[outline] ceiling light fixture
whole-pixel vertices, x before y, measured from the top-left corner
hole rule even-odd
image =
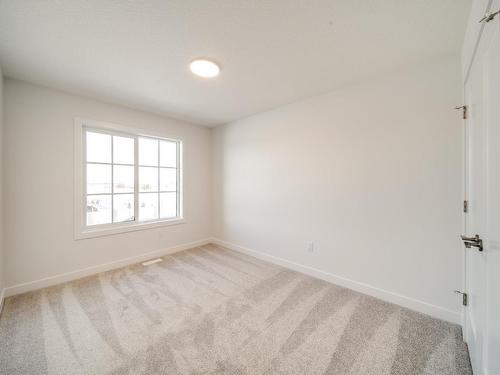
[[[192,73],[198,76],[205,78],[211,78],[217,76],[220,72],[220,68],[217,64],[212,61],[205,59],[194,59],[190,64],[190,69]]]

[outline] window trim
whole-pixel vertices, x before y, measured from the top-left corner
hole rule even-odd
[[[153,131],[130,127],[107,122],[92,120],[81,118],[75,118],[74,123],[74,237],[76,240],[124,233],[186,223],[185,215],[184,196],[184,172],[185,162],[184,158],[185,150],[185,143],[182,137],[173,136],[163,132]],[[86,212],[84,208],[86,204],[86,193],[83,185],[85,181],[84,154],[84,128],[88,128],[94,131],[117,135],[121,133],[125,136],[157,138],[175,141],[179,142],[178,152],[179,168],[177,187],[178,191],[177,198],[179,213],[178,217],[169,219],[156,219],[142,222],[136,221],[117,223],[104,224],[90,227],[86,225]],[[138,142],[135,142],[135,185],[138,189]],[[135,207],[134,216],[138,219],[138,202],[135,202]]]

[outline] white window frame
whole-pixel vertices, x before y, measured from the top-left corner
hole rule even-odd
[[[184,195],[183,182],[184,154],[185,144],[183,139],[162,132],[152,131],[129,127],[107,122],[76,118],[74,122],[74,231],[75,240],[116,234],[159,227],[186,223],[184,215]],[[136,221],[86,226],[86,194],[85,181],[86,183],[84,152],[86,147],[85,142],[85,129],[116,135],[121,135],[135,138],[136,147],[135,152],[135,189],[138,190],[138,159],[137,150],[139,137],[161,139],[178,142],[178,151],[177,156],[178,160],[177,197],[178,217],[169,219],[158,219],[147,221],[138,221],[138,191],[134,191],[135,199],[135,207],[134,214]]]

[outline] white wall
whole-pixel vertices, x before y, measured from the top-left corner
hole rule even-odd
[[[5,196],[5,258],[6,282],[9,287],[20,284],[134,256],[154,250],[205,239],[211,236],[212,139],[210,129],[76,96],[15,80],[6,79],[4,88],[5,104],[4,144],[5,168],[4,182]],[[185,215],[187,223],[183,224],[104,237],[75,241],[73,237],[73,130],[75,117],[112,122],[127,126],[156,130],[183,137],[185,146]]]
[[[458,237],[461,232],[462,178],[462,124],[459,113],[451,108],[461,103],[460,70],[459,57],[454,57],[409,71],[401,72],[341,90],[292,104],[216,128],[214,135],[215,235],[221,240],[364,284],[360,289],[451,320],[458,320],[459,301],[452,291],[461,287],[461,245]],[[315,252],[306,252],[306,241],[315,241]],[[347,286],[361,285],[345,281]]]

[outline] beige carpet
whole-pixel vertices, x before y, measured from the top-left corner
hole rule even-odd
[[[471,374],[467,351],[459,327],[253,258],[210,245],[164,257],[164,262],[147,267],[137,265],[7,299],[0,321],[0,374],[302,374]]]

